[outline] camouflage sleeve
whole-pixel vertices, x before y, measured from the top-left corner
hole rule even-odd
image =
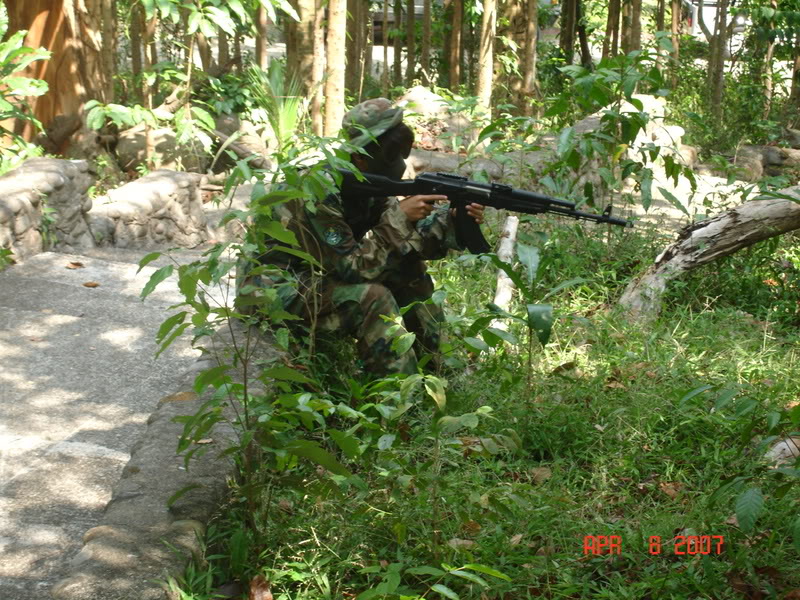
[[[361,240],[357,241],[344,216],[341,204],[336,197],[331,197],[317,206],[315,213],[308,213],[308,217],[316,237],[320,242],[319,254],[325,271],[336,273],[341,280],[350,283],[359,283],[364,281],[379,280],[381,276],[400,262],[403,257],[413,253],[420,254],[423,246],[422,238],[409,221],[397,202],[390,200],[375,226],[365,234]]]
[[[449,250],[464,250],[463,246],[459,245],[456,236],[454,220],[449,211],[449,205],[444,204],[437,207],[435,211],[425,218],[417,222],[416,229],[422,239],[423,245],[420,253],[423,259],[432,260],[444,258]]]

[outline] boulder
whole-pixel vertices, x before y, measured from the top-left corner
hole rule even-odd
[[[764,171],[764,154],[762,148],[758,146],[742,146],[738,151],[735,158],[734,163],[740,170],[741,178],[747,181],[754,182],[759,180],[763,177]]]
[[[449,106],[446,100],[441,96],[422,86],[415,86],[410,89],[402,96],[397,100],[396,104],[403,107],[407,113],[412,112],[419,114],[424,119],[442,119],[450,114]]]
[[[194,142],[178,146],[175,131],[169,128],[158,128],[150,130],[154,143],[156,164],[161,168],[172,170],[182,170],[200,173],[205,172],[211,158],[203,149],[199,142]],[[146,154],[146,134],[144,125],[140,124],[120,133],[116,149],[117,160],[121,168],[126,171],[133,170],[139,166],[145,164]]]

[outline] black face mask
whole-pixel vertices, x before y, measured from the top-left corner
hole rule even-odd
[[[397,180],[401,180],[406,168],[405,160],[399,155],[392,161],[387,161],[384,157],[380,156],[367,158],[367,165],[364,172],[383,176],[392,179]]]

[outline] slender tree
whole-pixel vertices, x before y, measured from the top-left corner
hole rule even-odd
[[[298,15],[299,21],[289,18],[285,19],[287,78],[296,78],[300,85],[301,95],[307,98],[311,97],[320,81],[314,77],[314,42],[316,15],[316,0],[292,0],[292,5]]]
[[[103,66],[103,71],[105,78],[105,100],[108,102],[114,102],[114,77],[117,71],[116,65],[117,47],[117,29],[116,8],[114,0],[102,0],[102,45],[103,49],[101,58]]]
[[[789,106],[794,105],[794,111],[795,117],[792,124],[795,125],[798,120],[798,115],[800,115],[800,32],[799,30],[795,37],[795,41],[793,53],[792,68],[792,80],[790,100]]]
[[[346,0],[328,0],[329,17],[326,44],[326,50],[325,111],[324,129],[326,136],[335,136],[339,132],[344,114],[345,53],[346,17]]]
[[[217,34],[217,47],[218,61],[221,68],[226,69],[229,67],[230,60],[229,39],[228,34],[222,29],[218,27]]]
[[[628,51],[641,50],[641,22],[642,0],[631,0],[630,39],[629,37],[630,48]]]
[[[421,50],[421,59],[422,77],[423,85],[430,85],[430,63],[431,41],[431,0],[423,0],[423,30]]]
[[[477,93],[479,105],[484,109],[487,114],[491,114],[491,100],[493,80],[493,49],[496,25],[496,15],[497,9],[496,0],[483,0],[483,11],[480,42],[480,51],[477,84]]]
[[[364,82],[372,76],[372,68],[374,41],[374,22],[371,4],[370,0],[362,1],[363,29],[364,48],[362,60],[362,76],[359,88],[359,98],[362,99]]]
[[[416,71],[416,34],[415,11],[415,0],[407,0],[406,42],[407,50],[406,85],[410,87],[413,83]]]
[[[620,0],[610,0],[608,6],[608,11],[606,29],[603,43],[602,56],[604,58],[612,57],[617,55],[619,47],[619,26],[621,7]],[[681,2],[679,0],[674,1]]]
[[[567,64],[572,64],[573,61],[576,25],[577,0],[562,0],[561,28],[559,34],[559,46]]]
[[[449,83],[452,88],[456,88],[461,82],[461,56],[463,24],[463,0],[452,0],[453,9],[452,28],[449,51],[449,62],[450,70]]]
[[[764,59],[763,67],[764,77],[763,75],[765,103],[762,117],[764,120],[768,119],[772,108],[773,88],[773,59],[775,47],[775,24],[774,15],[778,9],[778,4],[777,0],[770,0],[770,7],[775,11],[769,21],[768,28],[768,40],[766,53]]]
[[[361,42],[360,11],[360,5],[363,0],[347,0],[347,37],[345,42],[346,48],[346,56],[345,87],[351,95],[357,95],[359,84],[359,73]]]
[[[394,28],[395,32],[394,43],[394,52],[393,75],[395,83],[399,85],[402,81],[402,68],[401,64],[402,58],[402,37],[401,33],[402,21],[402,0],[395,0],[394,5]]]
[[[671,0],[671,28],[672,40],[673,80],[672,78],[673,88],[677,83],[677,74],[678,76],[677,66],[679,61],[681,13],[681,0]]]
[[[256,15],[256,36],[255,43],[256,63],[260,69],[266,69],[268,65],[268,18],[266,10],[263,5],[259,4]]]
[[[315,0],[315,12],[313,29],[312,93],[311,108],[312,130],[315,135],[324,135],[324,126],[322,109],[323,95],[323,84],[325,68],[325,40],[324,17],[324,0]]]
[[[593,63],[589,46],[583,10],[582,0],[576,0],[575,5],[576,31],[578,35],[581,58],[581,63],[584,68],[592,70],[593,66]]]
[[[382,28],[383,59],[382,78],[382,93],[384,97],[388,97],[389,93],[389,70],[388,47],[389,46],[388,33],[389,0],[384,0],[383,5]]]
[[[538,88],[537,71],[537,45],[538,23],[538,0],[526,0],[526,18],[525,41],[523,52],[522,79],[523,109],[526,115],[532,115],[533,104],[529,100],[539,97],[540,93]]]

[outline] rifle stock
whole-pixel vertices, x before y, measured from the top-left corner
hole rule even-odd
[[[577,219],[626,227],[633,227],[631,222],[611,216],[610,204],[601,214],[588,213],[575,210],[575,204],[530,191],[516,189],[503,184],[475,182],[461,176],[444,173],[424,173],[411,180],[394,180],[383,176],[363,173],[363,180],[348,170],[338,170],[342,177],[341,192],[346,195],[361,194],[372,196],[403,196],[437,194],[446,195],[456,211],[455,224],[458,241],[475,254],[490,252],[491,248],[474,219],[467,214],[466,206],[471,203],[528,214],[555,214]]]

